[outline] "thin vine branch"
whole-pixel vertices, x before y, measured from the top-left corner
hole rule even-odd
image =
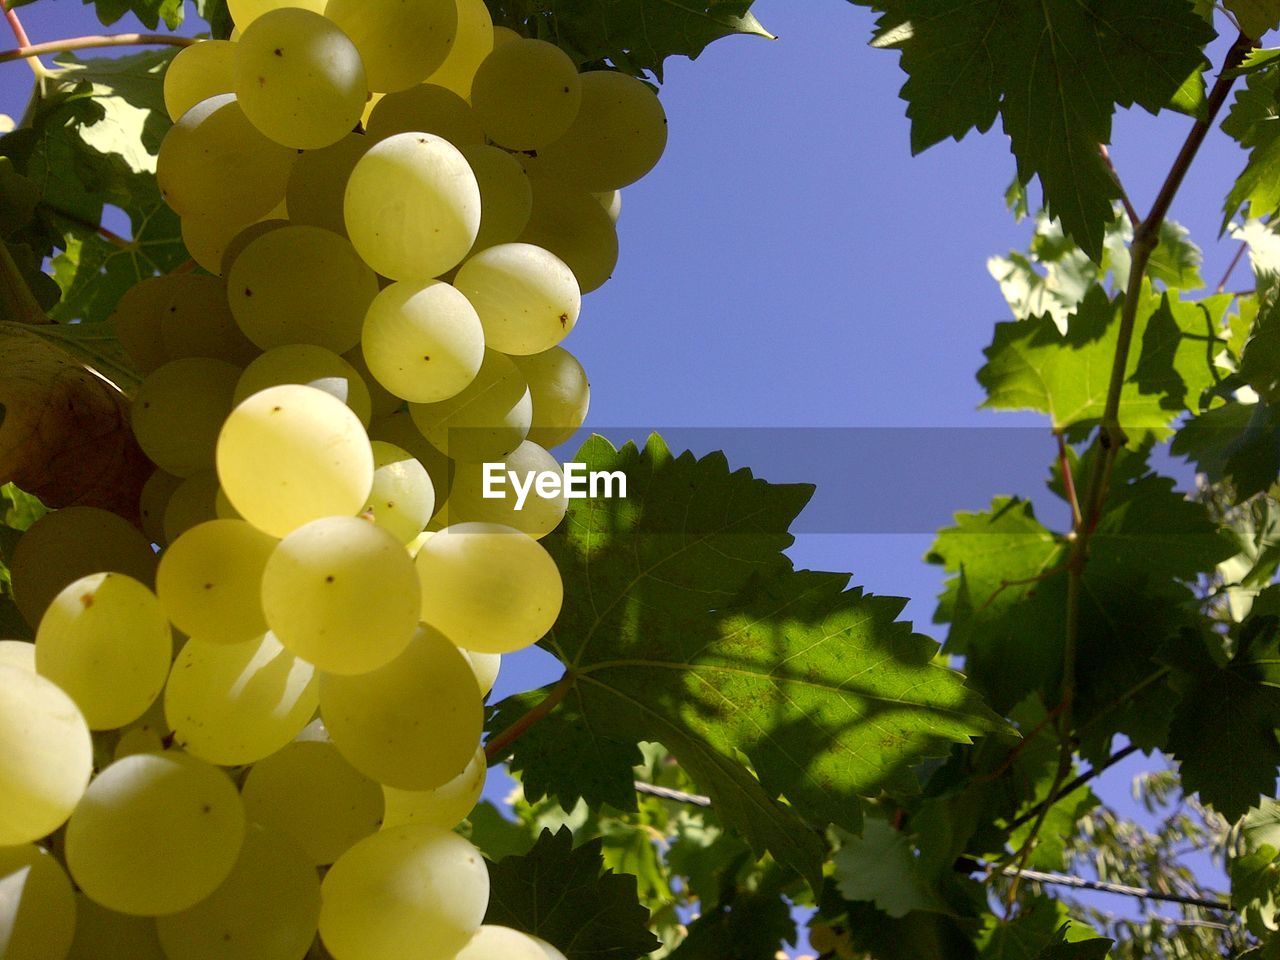
[[[1056,791],[1051,791],[1045,800],[1010,823],[1008,829],[1015,830],[1055,804],[1092,780],[1108,769],[1139,750],[1137,745],[1131,744],[1113,754],[1100,764],[1080,774],[1064,784]]]
[[[163,45],[183,47],[199,43],[198,39],[184,36],[164,34],[127,33],[114,35],[90,35],[35,44],[24,43],[20,40],[17,48],[0,52],[0,63],[24,59],[38,58],[43,55],[87,49],[121,46]]]
[[[1227,902],[1220,899],[1167,893],[1129,885],[1095,880],[1069,875],[1031,870],[1021,870],[1020,875],[1025,879],[1044,884],[1092,890],[1152,901],[1174,903],[1227,913],[1236,913],[1235,909]],[[1013,867],[1004,867],[995,872],[1017,879]]]
[[[577,677],[573,670],[568,670],[548,692],[547,696],[504,730],[494,735],[485,745],[486,758],[492,763],[504,758],[510,745],[537,723],[551,713],[558,704],[563,701],[575,684]]]
[[[704,795],[694,794],[641,781],[635,781],[634,785],[637,792],[684,804],[702,807],[708,807],[712,806],[710,798]]]
[[[1216,287],[1216,293],[1223,293],[1230,278],[1236,268],[1241,261],[1249,245],[1245,242],[1241,242],[1237,250]]]
[[[31,46],[29,37],[16,11],[11,9],[8,5],[7,0],[0,0],[0,7],[19,47],[23,48]],[[35,77],[38,86],[47,74],[47,70],[37,56],[29,59],[28,63]]]
[[[1116,168],[1112,160],[1107,145],[1099,144],[1099,152],[1110,172],[1119,190],[1123,207],[1130,220],[1131,224],[1136,228],[1141,219],[1137,212],[1121,182]]]
[[[66,210],[56,205],[45,202],[45,207],[55,215],[85,229],[98,234],[118,249],[127,249],[133,246],[132,242],[99,223],[95,223],[81,216]]]

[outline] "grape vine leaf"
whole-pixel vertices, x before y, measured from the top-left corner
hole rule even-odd
[[[564,703],[515,742],[512,762],[531,797],[553,794],[568,808],[580,799],[634,809],[633,771],[639,741],[658,741],[668,748],[701,791],[709,795],[721,821],[745,837],[759,856],[767,850],[814,883],[822,853],[817,834],[800,819],[800,810],[817,828],[833,822],[855,831],[860,825],[860,796],[918,789],[913,763],[1004,725],[966,688],[960,675],[933,662],[937,644],[896,620],[904,601],[847,590],[847,575],[793,571],[782,550],[792,542],[788,528],[810,495],[811,487],[769,484],[742,470],[731,473],[723,455],[675,457],[655,435],[642,451],[630,443],[618,451],[602,438],[592,438],[575,457],[591,470],[622,471],[627,477],[627,499],[573,500],[565,523],[544,541],[561,569],[567,589],[561,617],[542,645],[566,664],[573,687]],[[537,692],[500,703],[490,729],[505,729],[544,695]]]
[[[1199,793],[1201,799],[1231,821],[1240,818],[1263,797],[1274,796],[1280,760],[1280,745],[1275,732],[1280,725],[1280,617],[1255,613],[1238,628],[1237,650],[1227,665],[1218,665],[1203,651],[1193,660],[1184,641],[1173,663],[1185,680],[1182,696],[1177,705],[1169,731],[1168,750],[1179,762],[1183,789]]]
[[[1280,476],[1280,410],[1264,401],[1248,404],[1233,400],[1187,420],[1173,439],[1170,452],[1196,464],[1197,469],[1213,482],[1228,481],[1237,504],[1269,488]]]
[[[658,939],[647,929],[648,911],[637,902],[636,880],[632,876],[603,871],[600,838],[573,848],[573,832],[565,826],[556,832],[544,830],[527,854],[507,857],[489,865],[490,893],[486,923],[506,926],[537,936],[558,948],[570,960],[637,960],[660,946]]]
[[[161,19],[170,30],[175,29],[182,24],[184,17],[184,0],[82,0],[83,5],[94,5],[100,21],[105,25],[113,24],[126,14],[132,13],[149,29],[157,29]],[[29,5],[37,0],[10,0],[9,6],[14,8]]]
[[[642,77],[648,71],[661,83],[665,58],[676,54],[694,59],[713,41],[733,35],[749,35],[775,39],[749,10],[755,0],[611,0],[605,4],[596,0],[486,0],[496,23],[510,26],[522,33],[553,42],[582,65],[607,60],[619,69]]]
[[[942,0],[905,0],[891,5],[899,28],[884,45],[898,46],[908,79],[900,94],[908,105],[912,150],[917,153],[947,138],[961,139],[971,128],[985,133],[1000,115],[1017,162],[1018,179],[1024,184],[1039,176],[1047,208],[1093,261],[1102,259],[1105,227],[1112,218],[1112,202],[1120,197],[1120,189],[1098,147],[1111,142],[1111,121],[1116,107],[1138,105],[1153,113],[1172,105],[1194,107],[1202,93],[1200,75],[1207,63],[1200,50],[1215,34],[1184,0],[1092,0],[1080,3],[1064,0],[1033,4],[1005,0],[987,0],[959,5]]]
[[[1249,74],[1245,86],[1237,90],[1231,109],[1222,123],[1222,130],[1250,152],[1247,161],[1225,200],[1222,230],[1226,230],[1232,218],[1243,209],[1245,216],[1251,219],[1262,219],[1280,210],[1280,133],[1275,122],[1278,114],[1277,97],[1280,92],[1280,67],[1273,65]]]
[[[0,323],[0,405],[4,415],[0,425],[0,483],[13,482],[53,508],[79,504],[106,508],[136,522],[141,487],[154,468],[138,448],[131,429],[128,401],[117,388],[38,335],[38,328],[26,324]]]
[[[1079,439],[1102,419],[1120,330],[1123,296],[1112,298],[1096,284],[1081,302],[1065,336],[1050,315],[998,324],[992,344],[984,351],[989,361],[978,371],[978,380],[989,393],[983,407],[1006,410],[1032,410],[1048,414],[1055,430]],[[1221,377],[1213,361],[1221,344],[1221,322],[1231,298],[1218,295],[1199,302],[1183,302],[1174,290],[1157,295],[1145,284],[1135,319],[1134,342],[1139,348],[1131,351],[1120,401],[1119,420],[1133,439],[1168,435],[1170,422],[1188,409],[1199,409],[1201,395]]]
[[[143,278],[173,269],[187,259],[176,215],[162,202],[154,179],[155,159],[169,123],[163,104],[163,72],[173,54],[169,51],[148,51],[124,57],[80,60],[70,55],[62,56],[47,81],[47,92],[33,116],[31,126],[0,138],[0,155],[8,156],[18,172],[39,184],[42,194],[35,213],[40,229],[23,237],[43,255],[53,257],[54,276],[62,290],[62,300],[50,313],[55,320],[106,320],[123,292]],[[99,229],[107,204],[121,209],[129,219],[131,240]]]
[[[1060,901],[1038,895],[1025,901],[1016,917],[1011,922],[990,916],[978,938],[980,960],[1099,960],[1105,956],[1113,941],[1099,939],[1089,928],[1070,919],[1066,905]],[[1068,946],[1080,952],[1057,953],[1051,952]]]
[[[1249,37],[1256,40],[1264,34],[1280,25],[1280,3],[1275,0],[1225,0],[1224,5],[1236,18],[1242,31]]]
[[[698,917],[689,925],[687,938],[667,956],[672,960],[775,960],[785,941],[794,943],[796,936],[796,925],[787,902],[776,893],[762,890],[737,892],[718,904],[703,905]]]
[[[919,864],[908,836],[881,819],[869,818],[864,823],[862,835],[858,837],[840,833],[841,845],[834,857],[834,876],[841,894],[850,901],[871,901],[891,917],[903,918],[913,911],[951,913],[950,908],[931,887]]]

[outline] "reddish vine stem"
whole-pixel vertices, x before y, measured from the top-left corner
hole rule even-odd
[[[1223,293],[1229,280],[1235,269],[1242,259],[1244,254],[1248,248],[1247,242],[1241,242],[1237,250],[1216,287],[1216,293]]]
[[[1129,218],[1132,225],[1136,228],[1141,219],[1131,201],[1120,180],[1106,144],[1099,144],[1099,152],[1110,172],[1120,192],[1120,198],[1124,209]]]
[[[119,249],[126,249],[132,247],[132,242],[99,223],[94,223],[85,218],[54,205],[46,204],[52,213],[59,217],[97,234]]]
[[[1010,831],[1015,830],[1055,804],[1129,756],[1138,751],[1138,746],[1131,744],[1108,757],[1105,761],[1065,783],[1059,790],[1050,792],[1044,801],[1014,820],[1009,826]]]
[[[20,38],[18,48],[0,52],[0,63],[39,57],[43,55],[87,49],[118,46],[161,45],[185,47],[200,42],[198,39],[176,35],[129,33],[114,35],[91,35],[36,44],[23,43]],[[11,17],[13,11],[7,11]]]
[[[1059,463],[1063,479],[1064,490],[1072,513],[1072,531],[1079,531],[1082,521],[1081,510],[1073,473],[1071,469],[1065,437],[1060,431],[1055,433],[1057,443]]]
[[[508,727],[495,735],[486,743],[485,750],[486,758],[492,763],[504,758],[510,745],[537,723],[548,715],[568,694],[576,682],[576,674],[569,669],[548,692],[547,696]]]
[[[31,46],[29,38],[21,21],[16,11],[10,9],[6,0],[0,0],[0,9],[4,9],[5,17],[19,47],[27,47]]]

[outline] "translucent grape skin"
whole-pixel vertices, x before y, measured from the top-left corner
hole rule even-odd
[[[66,826],[65,849],[67,865],[77,886],[98,903],[122,913],[154,916],[184,910],[208,896],[229,874],[239,853],[246,827],[243,805],[233,784],[222,771],[187,755],[171,751],[163,754],[138,754],[116,761],[95,778]]]
[[[75,896],[76,921],[75,936],[66,960],[167,960],[157,935],[155,923],[151,918],[122,914],[108,909],[78,892]]]
[[[296,343],[273,348],[263,353],[247,366],[238,381],[233,400],[237,404],[262,389],[288,383],[308,385],[332,394],[352,409],[363,425],[367,426],[371,416],[371,402],[369,390],[360,374],[346,359],[330,350],[310,344]]]
[[[215,471],[207,470],[184,479],[172,492],[165,506],[163,517],[163,543],[170,544],[191,528],[216,518],[216,508],[219,485]]]
[[[532,404],[527,385],[515,364],[506,356],[494,350],[486,350],[482,365],[472,382],[458,394],[437,403],[411,403],[409,409],[413,422],[436,449],[455,459],[475,462],[501,459],[517,448],[527,435],[532,415]]]
[[[321,150],[307,151],[297,158],[288,182],[285,196],[290,221],[296,224],[320,227],[342,236],[347,236],[343,215],[343,200],[348,179],[357,162],[375,141],[370,137],[357,133],[349,133],[339,141]]]
[[[189,639],[175,660],[165,694],[165,713],[178,745],[205,761],[222,766],[238,766],[253,763],[283,747],[308,723],[318,707],[318,680],[314,666],[291,655],[270,632],[257,639],[238,644],[215,644]]]
[[[243,799],[250,820],[289,835],[301,847],[314,865],[329,865],[360,840],[376,832],[385,812],[382,787],[353,768],[330,741],[296,740],[255,764],[243,786]]]
[[[260,637],[268,628],[261,609],[260,584],[262,572],[277,541],[242,520],[218,519],[193,527],[172,543],[162,555],[157,573],[157,595],[168,616],[176,626],[188,635],[210,643],[240,643]]]
[[[427,82],[448,88],[465,99],[470,99],[474,76],[477,68],[494,47],[494,29],[491,16],[484,0],[458,0],[457,7],[458,20],[456,34],[453,44],[444,62],[426,78]]]
[[[156,557],[147,539],[124,519],[108,511],[88,506],[72,506],[45,514],[21,536],[9,560],[15,604],[30,624],[36,626],[54,597],[68,584],[88,574],[104,571],[124,573],[149,586],[155,582]]]
[[[480,194],[476,179],[462,154],[445,139],[425,133],[402,133],[380,141],[358,161],[350,177],[344,200],[344,217],[348,235],[363,259],[378,273],[393,280],[425,280],[435,278],[456,266],[473,246],[480,224]]]
[[[528,440],[501,461],[503,484],[498,488],[502,495],[496,498],[485,496],[485,463],[458,463],[448,499],[441,511],[441,522],[447,525],[475,521],[500,524],[514,528],[536,539],[542,539],[558,526],[567,512],[568,500],[562,491],[551,497],[541,497],[534,486],[528,487],[526,499],[518,510],[515,484],[508,477],[513,472],[523,486],[542,473],[558,473],[562,466],[544,449]]]
[[[33,842],[60,827],[83,796],[91,774],[93,759],[90,732],[82,714],[71,698],[48,679],[17,666],[0,664],[0,812],[0,847]]]
[[[149,373],[169,360],[161,334],[162,310],[171,289],[183,283],[183,275],[164,275],[145,279],[129,288],[121,297],[110,319],[120,343],[139,373]]]
[[[402,960],[427,943],[439,956],[453,956],[481,925],[489,899],[489,879],[481,854],[457,834],[426,826],[407,825],[378,833],[356,844],[335,863],[323,880],[320,931],[325,945],[337,960]]]
[[[440,630],[462,648],[487,653],[509,653],[533,644],[550,630],[558,616],[563,598],[563,586],[558,569],[547,551],[533,539],[511,528],[486,523],[462,523],[445,528],[425,543],[415,559],[422,585],[422,620]]]
[[[359,52],[365,67],[369,89],[376,92],[400,91],[420,83],[443,63],[450,52],[458,29],[457,6],[451,2],[405,3],[400,0],[328,0],[324,10],[325,16],[337,24],[351,39]]]
[[[203,357],[225,361],[239,366],[249,362],[258,352],[237,326],[228,304],[225,286],[217,277],[191,274],[178,276],[167,288],[166,295],[159,303],[161,318],[161,335],[168,358],[174,360],[189,357]]]
[[[365,313],[378,291],[377,276],[360,259],[351,243],[327,230],[313,226],[290,225],[267,232],[246,245],[232,265],[226,281],[231,311],[244,334],[262,350],[298,343],[318,345],[341,355],[358,343]]]
[[[34,845],[0,847],[0,944],[5,960],[43,960],[66,957],[73,939],[76,920],[76,904],[67,874],[49,852]]]
[[[243,32],[254,20],[266,13],[282,7],[300,7],[322,14],[327,0],[228,0],[228,9],[239,31]]]
[[[36,673],[34,643],[21,640],[0,640],[0,665],[7,665],[21,668]]]
[[[132,406],[132,425],[136,439],[149,458],[168,473],[185,478],[213,468],[215,442],[224,420],[231,409],[234,389],[241,372],[239,368],[223,361],[204,358],[184,358],[167,363],[148,376],[138,388]]]
[[[262,578],[262,605],[269,626],[286,648],[330,674],[364,674],[388,663],[401,654],[413,638],[417,622],[419,595],[412,561],[398,539],[364,518],[333,516],[310,522],[286,536],[268,559]]]
[[[468,145],[484,144],[485,138],[484,131],[470,104],[456,93],[444,87],[424,83],[382,97],[370,111],[365,127],[367,135],[374,140],[382,140],[397,134],[421,131],[441,137],[461,149]]]
[[[475,651],[462,650],[470,663],[475,674],[482,696],[487,696],[492,691],[499,673],[501,664],[501,655],[480,653]]]
[[[356,514],[365,504],[372,486],[373,459],[364,430],[355,414],[332,395],[303,385],[282,385],[258,392],[235,407],[224,423],[217,445],[217,468],[224,492],[238,513],[262,531],[279,538],[315,518]]]
[[[458,954],[454,960],[546,960],[546,955],[540,943],[526,934],[504,926],[486,924],[481,926]]]
[[[317,932],[320,910],[320,883],[313,865],[288,837],[256,824],[249,824],[237,862],[221,885],[202,901],[183,912],[159,918],[155,926],[167,956],[187,960],[299,960],[308,952]]]
[[[473,305],[483,327],[486,346],[510,355],[525,355],[543,352],[555,346],[573,330],[581,309],[581,295],[575,275],[565,263],[549,251],[527,243],[507,243],[491,247],[472,256],[458,270],[454,283]]]
[[[401,543],[408,543],[424,529],[435,512],[436,498],[430,476],[420,462],[405,450],[384,441],[371,441],[375,465],[374,479],[369,501],[363,513],[372,517],[376,525],[385,530]]]
[[[532,421],[528,436],[529,440],[549,449],[567,441],[584,423],[589,409],[590,387],[585,370],[573,355],[561,347],[557,346],[545,352],[512,358],[528,382],[532,403]]]
[[[568,131],[578,113],[582,97],[582,86],[576,67],[570,57],[555,45],[542,40],[524,39],[495,48],[477,69],[472,88],[471,101],[489,138],[508,149],[533,152],[552,143]]]
[[[573,272],[584,295],[598,289],[611,277],[618,260],[619,250],[616,228],[608,213],[592,195],[577,187],[534,170],[530,176],[534,202],[529,221],[518,240],[545,248],[567,264]]]
[[[368,309],[361,336],[362,350],[370,370],[386,390],[412,402],[434,402],[447,399],[463,391],[475,378],[485,357],[485,334],[480,320],[470,300],[448,283],[429,281],[393,283],[379,293]]]
[[[244,29],[236,48],[234,68],[235,91],[246,116],[261,133],[284,146],[306,150],[323,148],[339,141],[360,122],[368,90],[365,69],[355,45],[339,26],[320,14],[300,8],[283,7],[262,14]]]
[[[487,760],[483,748],[478,748],[475,755],[461,774],[436,789],[424,791],[404,791],[389,787],[383,787],[385,806],[382,829],[386,830],[410,823],[424,824],[450,831],[463,821],[475,806],[483,790],[487,773]]]
[[[225,40],[207,40],[184,48],[171,60],[165,71],[163,90],[166,110],[170,119],[176,122],[192,106],[213,96],[232,93],[234,89],[233,72],[234,44]]]
[[[268,213],[283,197],[296,152],[265,137],[250,123],[233,94],[222,94],[205,100],[187,110],[166,134],[156,161],[156,179],[166,203],[181,215],[200,214],[219,217],[225,221],[248,223]]]
[[[375,671],[355,676],[323,675],[321,683],[321,713],[332,740],[344,757],[358,770],[384,785],[406,790],[436,789],[461,773],[470,761],[481,734],[483,714],[477,681],[468,662],[446,637],[431,627],[421,626],[410,644],[399,657]]]
[[[481,195],[482,213],[478,235],[472,249],[471,254],[502,243],[513,242],[520,236],[527,224],[532,210],[532,187],[522,165],[512,155],[496,147],[481,143],[462,146],[461,151],[475,174]]]
[[[60,592],[42,618],[36,636],[36,662],[39,673],[51,680],[74,699],[91,730],[117,729],[140,717],[162,691],[172,655],[172,638],[169,623],[157,598],[144,584],[118,573],[97,573],[73,582]]]

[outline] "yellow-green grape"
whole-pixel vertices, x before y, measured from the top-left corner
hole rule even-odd
[[[260,600],[261,577],[267,561],[278,542],[243,520],[216,519],[191,528],[173,541],[161,557],[156,579],[158,597],[172,623],[188,635],[208,643],[237,644],[254,640],[266,632],[267,627]]]
[[[403,652],[415,633],[419,600],[412,561],[398,539],[366,519],[348,516],[333,516],[311,522],[286,535],[267,561],[262,580],[262,605],[269,626],[286,648],[330,674],[362,674],[385,665]]]
[[[306,150],[323,148],[340,140],[359,123],[368,91],[364,66],[355,45],[342,29],[322,15],[302,8],[284,7],[263,14],[246,27],[236,47],[234,70],[235,90],[244,113],[257,129],[279,145]]]
[[[478,235],[472,249],[472,253],[503,243],[514,241],[523,231],[528,222],[532,208],[532,187],[522,165],[510,154],[496,147],[483,144],[462,146],[461,150],[475,174],[481,195],[482,213]]]
[[[558,949],[546,941],[536,937],[530,937],[542,950],[546,960],[567,960],[564,954]]]
[[[385,530],[403,544],[408,543],[422,531],[435,512],[435,495],[430,476],[420,462],[404,449],[383,441],[370,441],[375,463],[373,488],[363,513],[371,515],[376,525]]]
[[[616,229],[608,214],[591,194],[550,177],[532,176],[531,181],[533,192],[533,207],[529,222],[519,240],[545,248],[565,262],[576,276],[582,294],[589,293],[603,285],[610,277],[617,263],[619,249]]]
[[[515,364],[506,356],[494,350],[486,350],[481,368],[469,385],[458,394],[440,402],[410,404],[410,411],[414,424],[437,449],[456,460],[476,462],[501,459],[516,448],[526,437],[531,421],[531,401],[527,385]]]
[[[365,126],[368,136],[379,141],[393,135],[409,132],[425,132],[444,138],[458,148],[485,143],[485,133],[470,104],[452,90],[433,84],[420,84],[381,98],[370,112]]]
[[[183,479],[157,469],[151,475],[143,486],[139,503],[142,531],[151,542],[159,544],[165,543],[164,524],[165,509],[174,491],[183,483]]]
[[[320,883],[315,868],[289,838],[256,824],[249,824],[238,859],[230,874],[211,895],[186,911],[158,918],[155,926],[167,957],[189,960],[299,960],[307,954],[317,932],[320,909]]]
[[[667,143],[667,119],[659,98],[645,83],[629,75],[612,71],[591,71],[581,75],[581,105],[576,118],[566,133],[538,153],[538,169],[587,191],[600,192],[619,189],[638,180],[651,170],[661,157]]]
[[[212,215],[227,221],[247,223],[268,213],[281,199],[297,152],[268,139],[249,122],[234,95],[223,94],[205,99],[188,110],[165,135],[156,163],[156,181],[167,204],[181,215]]]
[[[426,133],[402,133],[378,142],[358,161],[348,181],[344,202],[344,216],[348,235],[362,258],[378,273],[394,280],[423,280],[435,278],[456,266],[473,246],[480,220],[480,194],[476,179],[462,154],[448,140]]]
[[[480,927],[468,942],[457,954],[455,960],[547,960],[547,956],[539,942],[526,934],[504,926],[486,924]]]
[[[158,697],[143,715],[122,730],[113,754],[114,761],[138,753],[160,753],[166,749],[166,739],[171,732],[165,719],[163,697]]]
[[[266,13],[282,7],[297,7],[306,9],[316,13],[323,13],[326,0],[228,0],[227,6],[238,31],[242,32],[256,19]]]
[[[402,960],[429,945],[434,956],[453,957],[481,925],[489,900],[489,878],[481,853],[459,835],[428,826],[408,825],[374,834],[352,847],[333,866],[323,880],[320,931],[325,947],[338,960]]]
[[[530,440],[546,448],[554,447],[568,440],[584,423],[589,408],[590,390],[585,370],[572,354],[558,346],[545,352],[512,358],[528,382],[532,403],[532,424],[528,435]]]
[[[314,666],[291,655],[270,632],[257,639],[235,644],[207,643],[194,638],[187,641],[175,661],[165,692],[166,720],[175,733],[175,742],[193,755],[220,766],[237,766],[253,763],[283,747],[305,726],[318,708],[318,684]]]
[[[311,343],[342,354],[358,342],[365,313],[379,289],[376,275],[362,262],[349,241],[320,227],[290,225],[269,231],[250,242],[237,257],[228,273],[227,287],[231,310],[244,333],[261,349],[297,343]]]
[[[504,243],[481,251],[470,258],[459,269],[454,284],[473,305],[483,327],[485,343],[490,348],[511,355],[525,355],[542,352],[556,346],[575,327],[581,308],[581,295],[574,274],[564,262],[545,249],[526,243]]]
[[[430,83],[448,88],[465,99],[470,99],[474,76],[479,65],[494,47],[494,29],[489,11],[484,0],[457,0],[457,29],[453,44],[445,60],[426,80]]]
[[[412,642],[399,657],[376,670],[356,676],[324,675],[321,680],[321,712],[331,739],[346,759],[359,771],[385,785],[407,790],[424,790],[439,787],[460,774],[471,759],[481,735],[483,712],[477,682],[468,662],[451,642],[434,628],[420,626]]]
[[[492,690],[500,671],[501,655],[481,653],[474,651],[462,650],[471,665],[481,691],[482,696],[487,696]]]
[[[485,357],[485,334],[472,302],[454,287],[441,281],[395,282],[379,293],[368,309],[361,337],[362,350],[368,367],[380,384],[393,394],[414,402],[436,402],[459,394],[474,380]]]
[[[458,463],[448,501],[443,508],[443,523],[448,524],[475,521],[501,524],[512,527],[536,539],[542,539],[558,526],[567,512],[568,500],[562,487],[539,492],[537,485],[539,476],[561,474],[561,465],[543,447],[527,440],[501,461],[497,480],[490,480],[488,486],[497,496],[486,496],[486,463]]]
[[[105,908],[78,892],[75,896],[76,915],[74,939],[66,960],[167,960],[159,941],[154,920],[150,918],[119,913]]]
[[[173,492],[165,506],[163,521],[164,543],[170,544],[189,529],[216,518],[216,505],[219,483],[215,471],[208,470],[184,479]]]
[[[22,667],[0,664],[0,847],[29,843],[55,831],[67,818],[83,796],[92,770],[93,750],[89,729],[76,703],[52,681]]]
[[[438,507],[446,500],[451,485],[454,465],[450,459],[430,444],[418,429],[407,411],[400,411],[378,419],[371,424],[369,435],[371,439],[386,441],[409,452],[423,465],[431,479]]]
[[[161,334],[162,308],[172,288],[182,283],[182,275],[165,275],[145,279],[127,289],[119,301],[110,321],[123,348],[136,369],[141,373],[149,373],[169,360]]]
[[[234,44],[226,40],[207,40],[184,48],[171,60],[165,72],[163,87],[165,106],[170,120],[177,122],[186,111],[200,102],[216,95],[232,93],[234,89],[233,72]]]
[[[343,201],[348,179],[356,164],[374,141],[363,134],[349,133],[335,143],[322,149],[304,152],[296,161],[286,189],[286,200],[291,221],[296,224],[320,227],[343,236],[347,235],[343,212]]]
[[[0,955],[7,960],[63,960],[70,949],[76,925],[76,905],[70,882],[61,866],[48,851],[34,845],[0,846]]]
[[[573,60],[557,46],[542,40],[524,39],[517,43],[507,43],[495,48],[478,67],[472,88],[471,101],[485,131],[491,140],[509,149],[525,151],[539,150],[566,134],[577,116],[583,93],[580,78]]]
[[[159,467],[171,474],[185,478],[210,469],[214,464],[214,449],[219,430],[232,407],[232,396],[241,371],[232,364],[208,358],[183,358],[166,364],[150,374],[138,388],[132,403],[132,425],[135,436],[144,453]]]
[[[270,218],[256,221],[243,228],[228,242],[223,255],[220,273],[224,277],[229,274],[232,266],[242,250],[259,237],[274,230],[290,225],[290,220]]]
[[[422,586],[422,618],[462,648],[487,653],[510,653],[533,644],[548,632],[558,618],[563,599],[563,584],[554,560],[536,540],[516,530],[496,524],[462,523],[446,528],[426,541],[415,560]]]
[[[60,592],[44,615],[36,634],[37,670],[73,698],[91,729],[102,730],[119,728],[141,716],[163,689],[173,651],[171,628],[158,599],[147,587],[122,573],[99,573],[77,580]]]
[[[365,432],[356,414],[332,395],[309,386],[288,384],[262,390],[238,404],[227,417],[217,442],[217,470],[224,491],[232,506],[249,522],[271,536],[282,537],[303,524],[322,517],[357,514],[365,504],[372,486],[373,458]]]
[[[182,753],[170,751],[163,754],[138,754],[116,761],[95,778],[68,822],[65,837],[66,862],[73,879],[84,893],[102,905],[122,913],[153,916],[182,911],[208,896],[228,876],[238,855],[246,828],[243,804],[230,779],[219,769]]]
[[[344,31],[354,43],[364,63],[369,91],[384,92],[404,90],[422,82],[431,73],[443,64],[453,45],[458,26],[458,16],[455,3],[448,0],[408,3],[403,0],[329,0],[323,13]]]
[[[357,372],[369,393],[371,409],[371,418],[382,418],[399,411],[405,402],[401,398],[396,396],[380,384],[369,369],[362,348],[358,346],[342,355],[344,360]]]
[[[369,391],[362,377],[345,359],[328,349],[310,344],[299,343],[275,347],[262,354],[245,368],[236,387],[233,401],[237,404],[260,390],[283,384],[299,384],[308,385],[331,394],[348,406],[357,416],[362,424],[367,426],[371,416],[371,403]]]
[[[168,358],[204,357],[222,360],[239,365],[250,362],[258,352],[238,328],[228,305],[225,284],[216,277],[190,274],[181,276],[169,289],[161,310],[161,332]]]
[[[493,28],[493,33],[494,49],[506,44],[515,42],[523,39],[520,34],[510,28],[496,25]]]
[[[181,234],[183,243],[191,257],[199,266],[213,274],[221,276],[226,247],[234,235],[244,228],[244,224],[239,221],[226,222],[214,212],[203,212],[199,214],[189,214],[181,218]]]
[[[385,812],[381,786],[352,767],[328,740],[296,740],[252,766],[241,792],[249,820],[292,837],[313,865],[329,865],[358,841],[376,832]]]
[[[385,810],[382,829],[386,830],[410,823],[424,824],[450,831],[464,820],[479,800],[486,780],[487,762],[483,748],[479,748],[461,774],[437,788],[423,791],[406,791],[384,786]]]
[[[622,205],[622,194],[620,190],[593,193],[593,195],[606,211],[612,222],[616,225],[620,216]]]
[[[138,530],[116,514],[93,507],[73,506],[47,513],[23,533],[12,553],[9,566],[15,603],[29,624],[37,625],[49,604],[66,585],[88,574],[103,571],[124,573],[148,585],[154,583],[157,559],[149,542]]]
[[[0,640],[0,665],[14,666],[36,672],[34,643],[23,640]]]

